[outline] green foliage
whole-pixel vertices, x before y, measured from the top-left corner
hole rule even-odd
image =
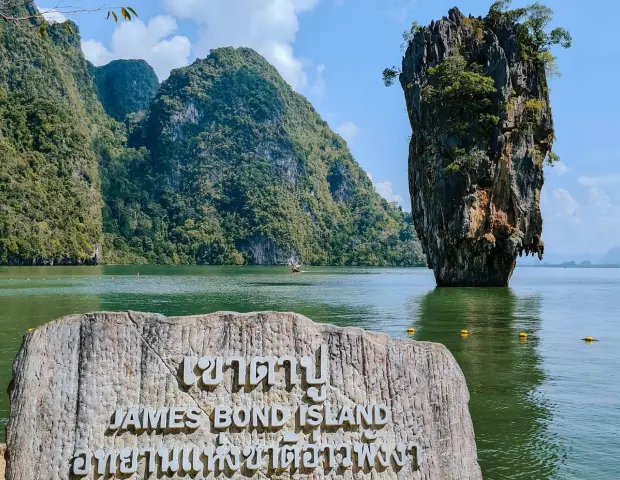
[[[550,48],[556,45],[560,45],[564,48],[570,48],[572,44],[572,38],[569,32],[563,27],[558,27],[549,31],[549,26],[553,18],[553,11],[548,7],[537,2],[522,8],[509,10],[512,0],[500,0],[492,4],[487,19],[490,23],[501,21],[507,21],[516,25],[520,56],[525,59],[531,58],[541,63],[545,66],[547,73],[558,74],[557,65],[554,56],[549,53]]]
[[[383,81],[386,87],[393,85],[395,79],[399,76],[401,72],[398,68],[394,66],[395,67],[384,69],[382,76]]]
[[[447,125],[452,134],[460,139],[460,145],[473,146],[480,135],[484,136],[488,135],[492,128],[498,125],[500,118],[495,114],[491,96],[497,92],[492,78],[481,73],[480,68],[476,63],[468,65],[465,59],[458,54],[447,58],[437,66],[428,68],[428,82],[422,89],[422,103],[429,111],[429,115],[433,116],[437,122]]]
[[[118,14],[115,12],[120,11],[121,16],[123,20],[131,21],[133,17],[138,17],[138,15],[134,9],[130,7],[120,7],[116,8],[112,8],[108,9],[107,15],[107,19],[112,18],[114,22],[118,22],[119,18]]]
[[[403,42],[401,45],[401,49],[402,51],[406,50],[411,42],[414,41],[415,35],[419,32],[423,30],[423,27],[419,23],[414,21],[411,26],[409,30],[402,33],[402,38]]]
[[[533,115],[539,115],[547,105],[546,101],[543,99],[530,98],[525,103],[525,109]]]
[[[547,77],[555,78],[561,76],[557,62],[556,57],[549,51],[543,51],[539,53],[537,57],[544,66]]]
[[[559,161],[560,159],[559,155],[555,154],[553,151],[549,151],[546,159],[547,163],[552,166],[555,162]]]
[[[464,25],[468,25],[471,26],[473,34],[476,39],[480,41],[484,40],[484,36],[485,32],[484,27],[484,23],[479,18],[469,17],[463,17],[462,21]]]
[[[490,6],[489,13],[490,16],[499,16],[507,12],[513,0],[497,0]]]
[[[461,167],[461,165],[455,162],[451,162],[445,169],[445,171],[448,173],[455,173],[460,171]]]
[[[89,64],[89,70],[93,78],[97,94],[107,114],[119,121],[124,121],[128,114],[146,110],[150,102],[155,96],[159,86],[159,81],[152,67],[143,60],[116,60],[100,67],[95,67]]]

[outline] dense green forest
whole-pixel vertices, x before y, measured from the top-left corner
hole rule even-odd
[[[291,260],[311,264],[356,265],[416,265],[424,261],[409,214],[379,197],[367,175],[353,159],[343,139],[331,131],[305,98],[294,92],[271,65],[251,49],[215,49],[208,57],[176,71],[158,88],[151,68],[142,61],[115,62],[103,68],[89,66],[81,54],[78,28],[49,25],[47,35],[41,38],[37,29],[23,30],[0,22],[0,264],[110,263],[273,264]]]
[[[80,48],[80,40],[75,24],[73,36],[61,25],[49,25],[47,37],[42,38],[37,28],[19,28],[14,24],[0,21],[0,262],[6,264],[72,263],[96,263],[100,261],[102,235],[100,181],[97,153],[93,148],[93,140],[112,135],[113,122],[106,116],[92,89],[92,84]]]

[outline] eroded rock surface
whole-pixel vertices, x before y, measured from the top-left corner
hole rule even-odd
[[[331,469],[327,468],[274,471],[223,470],[217,478],[376,479],[481,479],[468,407],[469,396],[460,367],[446,348],[438,344],[397,339],[357,329],[318,324],[298,314],[269,312],[244,314],[226,313],[174,318],[155,314],[129,312],[125,313],[97,313],[65,317],[28,333],[14,363],[14,377],[10,390],[11,417],[7,428],[7,480],[70,479],[70,466],[77,450],[172,447],[191,445],[202,447],[219,443],[212,414],[217,404],[260,406],[280,404],[296,407],[306,403],[308,390],[301,383],[286,385],[284,368],[277,370],[275,385],[239,386],[237,377],[226,369],[221,383],[210,389],[188,381],[181,364],[184,358],[205,355],[248,358],[257,355],[316,356],[318,351],[326,353],[326,402],[334,409],[353,404],[385,404],[391,411],[391,421],[378,431],[378,441],[393,446],[396,442],[419,445],[419,465],[409,462],[403,467]],[[157,407],[199,407],[204,424],[193,430],[185,429],[171,433],[110,431],[111,417],[116,409]],[[226,433],[231,444],[277,443],[286,431],[296,433],[303,442],[346,444],[361,442],[362,428],[318,426],[318,436],[311,440],[313,429],[300,429],[297,417],[280,429],[234,429]],[[123,478],[145,478],[146,461],[141,459],[137,473]],[[190,478],[179,471],[163,478]],[[162,478],[160,473],[147,478]],[[205,478],[215,478],[211,472]]]
[[[409,153],[409,181],[415,227],[439,286],[507,286],[520,253],[543,255],[542,222],[539,204],[543,178],[543,162],[550,152],[554,136],[544,61],[544,57],[528,57],[520,53],[516,25],[499,16],[482,18],[466,17],[457,9],[451,9],[448,16],[419,29],[410,42],[403,59],[400,81],[404,91],[412,130]],[[485,92],[482,77],[490,77],[491,90]],[[464,65],[466,73],[458,78],[454,70]],[[453,83],[441,85],[441,74]],[[434,70],[439,65],[444,65],[444,71]],[[460,66],[456,59],[462,59],[464,63]]]

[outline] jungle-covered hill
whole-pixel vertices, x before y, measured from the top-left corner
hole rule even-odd
[[[357,265],[412,265],[424,262],[409,214],[379,197],[367,175],[353,159],[343,139],[331,131],[304,97],[294,92],[267,61],[251,49],[222,48],[187,67],[175,70],[155,93],[153,71],[143,62],[115,62],[112,66],[95,68],[87,64],[82,54],[77,26],[50,25],[43,39],[36,28],[25,30],[0,22],[0,255],[0,264],[114,263],[275,264],[293,259],[308,264]]]
[[[106,116],[95,94],[80,48],[80,39],[76,26],[72,24],[73,34],[59,24],[49,25],[46,37],[42,39],[38,28],[27,26],[20,27],[0,20],[0,264],[95,263],[101,261],[102,226],[99,160],[96,145],[104,137],[114,136],[114,122]],[[16,15],[26,14],[26,7],[15,7]]]

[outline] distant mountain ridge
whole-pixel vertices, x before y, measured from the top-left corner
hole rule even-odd
[[[606,253],[597,263],[605,265],[620,265],[620,246],[615,246]]]
[[[608,266],[620,266],[620,246],[616,246],[609,250],[605,255],[588,253],[574,254],[560,254],[546,253],[542,261],[534,258],[524,257],[518,259],[518,266],[570,266],[585,267]]]

